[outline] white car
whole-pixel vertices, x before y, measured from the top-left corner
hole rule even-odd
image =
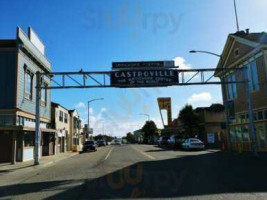
[[[188,150],[192,149],[196,149],[203,150],[205,147],[204,143],[200,140],[196,138],[188,138],[190,139],[186,139],[182,144],[182,148]]]

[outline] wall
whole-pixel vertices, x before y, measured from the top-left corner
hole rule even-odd
[[[12,50],[5,50],[7,51],[0,50],[0,67],[1,71],[0,76],[0,109],[8,109],[15,108],[15,99],[16,79],[16,72],[15,74],[16,66],[16,49]]]
[[[33,96],[32,100],[25,99],[24,96],[24,81],[25,83],[24,76],[25,72],[24,65],[26,64],[28,69],[32,72],[34,73],[33,82],[33,87],[34,89],[35,88],[36,82],[36,77],[35,73],[42,70],[26,55],[21,51],[19,52],[18,61],[18,98],[17,107],[22,110],[26,112],[28,112],[32,114],[35,114],[35,98],[36,92],[33,88]],[[47,102],[46,106],[40,106],[40,116],[50,120],[51,116],[51,99],[50,90],[47,90]],[[46,83],[50,84],[50,80],[46,77],[44,79]]]

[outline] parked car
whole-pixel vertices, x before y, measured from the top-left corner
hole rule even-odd
[[[203,150],[205,147],[204,143],[200,140],[196,138],[189,138],[185,140],[182,144],[182,148],[188,150],[192,149],[196,149]]]
[[[100,140],[98,142],[97,141],[98,147],[105,146],[106,146],[106,141],[104,140]]]
[[[168,145],[168,141],[169,137],[167,136],[161,136],[158,140],[158,146],[163,147],[163,146],[167,146]]]
[[[93,140],[89,141],[86,141],[83,145],[83,152],[90,151],[97,151],[96,145],[97,146],[95,141],[91,141]]]

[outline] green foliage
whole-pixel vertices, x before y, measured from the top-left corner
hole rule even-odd
[[[97,135],[93,137],[95,141],[100,140],[106,140],[107,142],[111,142],[114,138],[110,136],[106,135],[98,134],[100,135]]]
[[[158,131],[156,130],[158,130],[156,124],[155,125],[154,121],[146,121],[145,125],[142,127],[141,131],[143,132],[144,136],[144,138],[149,139],[153,138],[153,137],[158,135]]]
[[[134,143],[135,142],[135,138],[133,134],[129,132],[128,134],[127,132],[126,138],[124,139],[126,139],[128,143]]]
[[[200,120],[200,118],[191,105],[187,105],[180,111],[179,116],[179,118],[181,121],[183,125],[185,132],[185,134],[189,136],[189,137],[193,137],[197,134],[199,133],[200,129],[200,124],[199,126]]]

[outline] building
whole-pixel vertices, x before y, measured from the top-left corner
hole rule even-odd
[[[256,142],[260,151],[267,151],[267,145],[266,135],[267,131],[267,55],[267,33],[263,32],[259,33],[250,33],[248,29],[245,31],[241,31],[233,34],[229,34],[219,62],[217,66],[218,71],[214,74],[223,81],[244,81],[246,72],[250,80],[249,84],[251,92],[252,104],[254,115],[254,122],[256,130]],[[252,150],[252,142],[251,131],[249,127],[249,121],[247,103],[246,88],[244,83],[233,83],[222,86],[224,104],[227,106],[227,114],[229,141],[229,147],[233,150],[241,150],[248,151]],[[227,74],[220,73],[220,69],[227,69]],[[239,69],[239,71],[234,71],[230,69]]]
[[[198,118],[198,125],[197,130],[194,134],[194,136],[191,135],[191,136],[187,133],[185,131],[184,125],[180,118],[174,119],[171,124],[168,131],[172,134],[183,136],[184,138],[197,136],[200,140],[204,141],[207,146],[208,147],[217,148],[221,148],[223,142],[226,143],[227,137],[225,124],[226,122],[225,110],[223,105],[219,104],[213,104],[209,107],[198,107],[193,110],[197,114]]]
[[[83,135],[81,124],[81,120],[79,116],[78,111],[74,109],[75,110],[69,110],[70,120],[70,146],[72,151],[77,151],[81,150],[82,145]]]
[[[137,129],[139,130],[135,130],[133,133],[134,137],[136,142],[141,143],[143,142],[143,135],[141,129]]]
[[[199,133],[198,137],[203,141],[206,143],[207,147],[220,148],[221,148],[223,143],[226,144],[227,138],[225,122],[226,123],[225,109],[223,105],[219,104],[214,104],[209,107],[199,107],[195,109],[195,111],[198,115],[200,120],[199,125],[202,128],[200,129],[204,132]]]
[[[28,27],[28,34],[25,34],[18,26],[17,30],[16,39],[6,40],[0,40],[0,67],[1,71],[0,76],[0,92],[1,90],[0,103],[0,163],[32,160],[34,155],[35,108],[36,94],[35,88],[36,82],[36,72],[51,72],[52,68],[51,64],[45,55],[45,47],[43,43],[39,38],[32,28]],[[55,154],[55,130],[50,128],[51,114],[50,91],[45,89],[41,91],[40,121],[41,135],[41,141],[40,156],[52,155]],[[42,79],[42,85],[50,85],[50,80],[47,76]]]
[[[70,117],[68,109],[65,108],[59,104],[54,102],[52,102],[51,105],[51,115],[52,127],[57,130],[56,143],[56,153],[60,153],[68,151],[72,150],[71,149],[70,125]]]

